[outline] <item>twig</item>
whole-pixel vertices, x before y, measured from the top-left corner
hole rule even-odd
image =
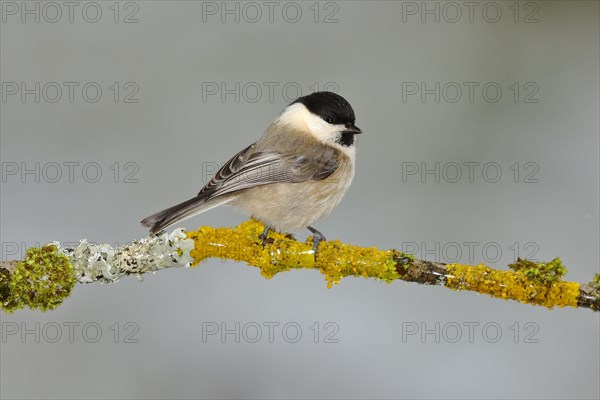
[[[270,234],[271,244],[263,245],[259,238],[264,226],[252,219],[234,228],[203,227],[195,231],[186,232],[181,227],[169,234],[165,233],[115,248],[108,245],[95,245],[83,240],[76,248],[63,248],[58,242],[38,249],[29,249],[25,260],[0,262],[0,300],[5,311],[10,312],[26,306],[43,310],[55,308],[69,295],[75,282],[86,283],[95,282],[112,283],[127,275],[135,275],[141,280],[144,274],[166,268],[195,265],[209,258],[220,258],[242,261],[259,268],[262,275],[269,279],[279,272],[295,269],[316,269],[325,275],[328,287],[338,283],[344,277],[353,276],[378,279],[388,283],[398,279],[422,284],[443,286],[456,290],[469,290],[499,298],[509,299],[550,308],[567,306],[600,310],[600,273],[588,284],[562,281],[562,277],[566,270],[558,258],[548,263],[537,263],[521,259],[510,265],[511,270],[495,270],[483,265],[474,266],[417,260],[411,255],[394,250],[381,250],[344,244],[338,241],[328,241],[320,244],[316,261],[312,249],[312,237],[305,244],[282,234],[274,233]]]

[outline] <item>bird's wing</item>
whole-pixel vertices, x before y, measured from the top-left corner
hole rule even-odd
[[[314,152],[309,155],[291,154],[283,154],[275,152],[254,152],[255,144],[252,144],[231,158],[199,192],[198,196],[209,198],[213,198],[252,187],[278,183],[295,183],[321,180],[330,176],[337,168],[339,161],[339,155],[336,149],[325,146],[318,152]]]

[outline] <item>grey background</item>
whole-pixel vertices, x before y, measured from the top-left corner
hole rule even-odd
[[[523,23],[526,14],[536,9],[521,3],[518,24],[508,2],[497,2],[503,13],[498,23],[487,22],[482,16],[483,2],[476,8],[473,23],[464,15],[455,23],[402,14],[403,2],[338,1],[322,11],[316,24],[310,2],[301,4],[302,18],[294,24],[283,19],[281,2],[271,24],[265,14],[258,22],[219,20],[219,16],[202,17],[202,2],[137,1],[137,23],[122,23],[123,16],[133,10],[120,3],[120,23],[113,23],[112,2],[99,2],[104,13],[97,24],[84,21],[79,3],[74,22],[38,23],[8,15],[1,28],[1,81],[6,82],[98,82],[104,93],[97,103],[86,102],[78,89],[72,104],[64,97],[55,103],[9,96],[1,104],[1,162],[64,166],[57,183],[30,175],[6,175],[1,194],[3,258],[15,258],[14,250],[54,240],[124,243],[147,234],[137,222],[148,214],[193,196],[206,180],[202,173],[258,138],[274,116],[289,103],[280,90],[287,83],[297,83],[306,95],[315,83],[334,82],[356,111],[358,125],[366,132],[360,137],[356,181],[339,207],[316,226],[330,239],[386,249],[418,244],[422,258],[447,260],[454,242],[462,249],[461,262],[485,262],[499,269],[514,260],[514,246],[542,261],[560,256],[569,269],[566,279],[587,283],[598,270],[599,217],[598,212],[599,7],[596,1],[537,1],[536,23]],[[36,344],[34,335],[8,335],[1,345],[1,398],[599,398],[599,316],[587,310],[540,308],[437,287],[349,278],[328,291],[320,273],[295,270],[265,281],[254,267],[214,259],[193,270],[176,269],[162,272],[140,283],[131,277],[111,286],[78,285],[69,299],[56,310],[44,314],[27,310],[1,316],[4,334],[9,325],[47,331]],[[497,82],[504,91],[498,103],[487,102],[476,89],[473,104],[464,98],[454,103],[413,96],[402,102],[402,82],[458,82]],[[437,163],[498,162],[503,175],[497,183],[486,182],[478,168],[472,184],[464,175],[458,183],[415,175],[402,179],[403,162],[432,167]],[[280,83],[271,102],[265,90],[255,103],[247,96],[203,99],[203,82]],[[263,337],[256,343],[232,335],[202,339],[203,322],[263,325]],[[185,227],[237,225],[245,217],[228,209],[218,209],[184,222]],[[110,84],[136,83],[138,103],[113,102]],[[535,163],[537,183],[513,182],[513,163]],[[441,338],[404,335],[408,325],[433,329],[439,322]],[[103,328],[99,342],[89,344],[80,329],[90,321]],[[302,328],[301,340],[289,344],[280,327],[292,321]],[[81,166],[92,161],[101,166],[102,178],[95,184],[93,169],[84,178]],[[537,103],[523,103],[527,81],[538,86]],[[135,162],[137,183],[124,183],[126,162]],[[137,324],[136,343],[125,343],[126,322]],[[324,343],[325,323],[336,323],[335,343]],[[47,340],[54,323],[62,327],[62,336],[55,344]],[[71,344],[64,323],[80,323]],[[272,344],[268,340],[268,322],[280,323]],[[71,184],[65,162],[80,162]],[[522,91],[517,103],[508,87],[518,81]],[[324,14],[336,10],[337,23],[323,23]],[[494,329],[481,333],[485,323],[502,330],[496,343]],[[314,343],[312,325],[319,322],[319,343]],[[468,337],[468,323],[478,323],[471,342]],[[117,161],[121,173],[115,184],[112,166]],[[119,322],[118,344],[109,328]],[[466,242],[478,243],[472,260]],[[437,242],[441,251],[423,254],[422,245],[434,250]],[[492,250],[499,247],[503,253],[495,263]],[[454,343],[455,329],[461,326],[463,335]],[[485,244],[492,245],[489,256],[481,252]]]

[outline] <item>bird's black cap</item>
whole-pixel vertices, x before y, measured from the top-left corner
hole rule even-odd
[[[302,103],[311,112],[319,116],[324,120],[332,124],[342,124],[354,126],[355,118],[354,112],[350,104],[341,96],[335,93],[326,91],[316,92],[299,98],[292,103]]]

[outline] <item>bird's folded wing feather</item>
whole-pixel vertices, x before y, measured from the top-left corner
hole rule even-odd
[[[213,178],[197,195],[203,197],[212,198],[252,187],[278,183],[293,183],[322,180],[328,177],[336,170],[339,161],[338,153],[335,149],[327,147],[310,155],[290,154],[282,154],[274,152],[254,152],[255,143],[244,149],[233,157],[217,172]]]

